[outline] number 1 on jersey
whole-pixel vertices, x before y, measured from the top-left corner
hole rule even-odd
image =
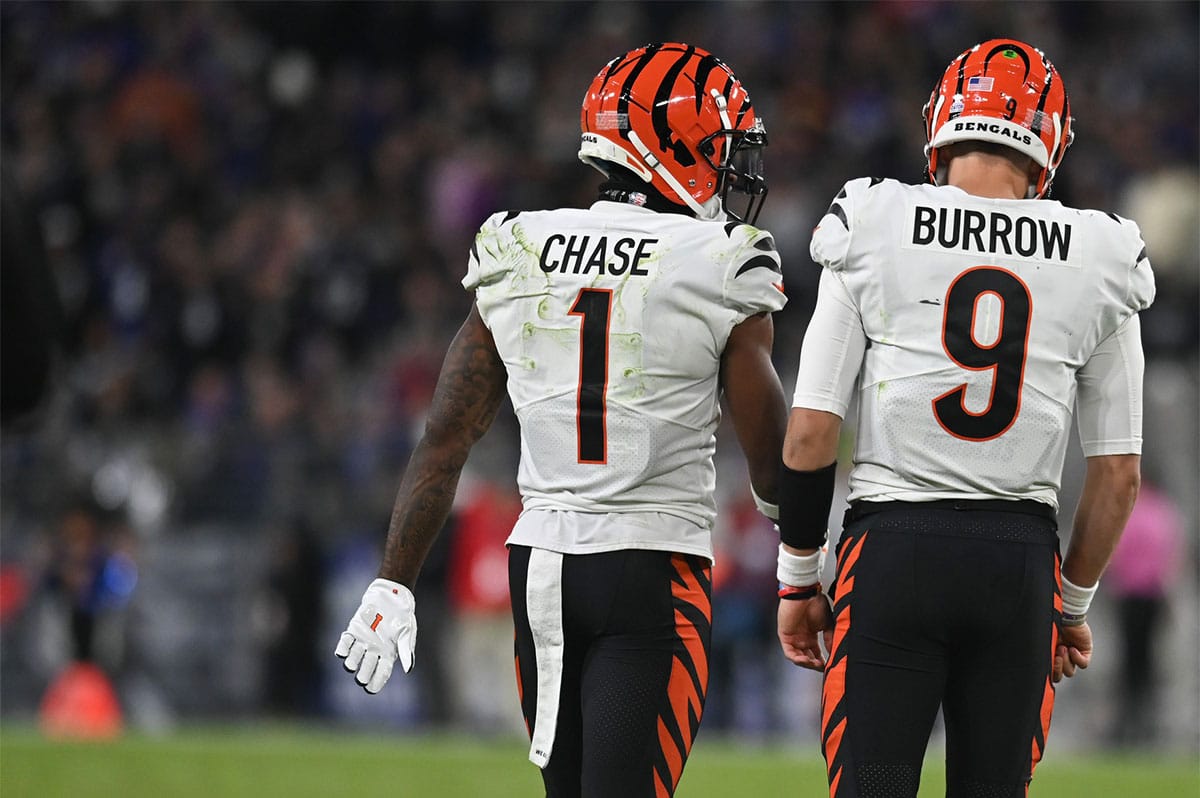
[[[572,316],[580,316],[579,379],[577,393],[577,418],[578,462],[591,464],[605,464],[607,459],[606,406],[609,355],[608,350],[610,313],[612,296],[612,289],[583,288],[579,293],[569,312]]]

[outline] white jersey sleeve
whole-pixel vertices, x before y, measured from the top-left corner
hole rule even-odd
[[[780,310],[786,301],[783,284],[781,261],[770,232],[749,225],[730,222],[724,226],[729,239],[728,267],[724,282],[724,304],[736,312],[734,325],[755,314]]]
[[[511,212],[499,212],[492,215],[483,223],[474,240],[468,258],[467,272],[461,283],[467,290],[474,291],[482,286],[492,285],[510,271],[515,259],[520,256],[517,250],[502,251],[497,247],[505,237],[501,231],[507,223],[515,218],[518,214]],[[483,258],[480,254],[480,246],[484,247]],[[489,251],[488,246],[494,247]]]
[[[590,208],[498,214],[486,220],[474,241],[463,285],[474,292],[478,310],[492,333],[508,374],[507,388],[520,424],[521,448],[518,483],[526,510],[619,514],[623,523],[608,525],[555,525],[557,538],[518,541],[566,552],[638,546],[712,555],[707,538],[715,515],[715,435],[720,416],[719,389],[720,360],[732,328],[750,315],[777,310],[784,306],[779,258],[770,233],[744,224],[712,222],[611,202],[598,202]],[[640,523],[645,518],[638,540],[623,532]],[[675,517],[680,524],[668,530],[658,519]],[[518,524],[518,533],[534,528]]]
[[[846,289],[832,271],[826,269],[821,275],[817,301],[804,338],[793,398],[792,406],[834,413],[844,419],[850,404],[867,343],[857,308]]]
[[[1076,393],[1088,404],[1086,422],[1091,451],[1132,447],[1133,421],[1099,432],[1092,428],[1135,413],[1133,391],[1115,392],[1102,372],[1114,359],[1103,356],[1109,346],[1126,346],[1126,375],[1134,365],[1132,335],[1113,336],[1154,299],[1154,277],[1137,225],[1114,215],[1070,208],[1049,200],[998,200],[975,197],[953,187],[918,186],[866,178],[846,183],[813,233],[809,253],[843,288],[861,323],[864,350],[858,376],[859,424],[849,499],[918,501],[942,498],[1036,499],[1055,506]],[[807,362],[809,347],[837,346],[828,333],[806,337],[801,362]],[[811,372],[798,378],[797,391],[814,390]]]
[[[854,219],[856,198],[879,181],[873,178],[858,178],[845,184],[836,196],[813,232],[810,247],[810,254],[814,262],[834,272],[841,270],[845,264],[850,245],[852,232],[857,225],[850,222]]]
[[[1144,359],[1141,343],[1139,316],[1133,315],[1097,347],[1077,375],[1078,385],[1077,403],[1079,432],[1082,450],[1086,457],[1123,454],[1140,454],[1142,445],[1142,422]]]

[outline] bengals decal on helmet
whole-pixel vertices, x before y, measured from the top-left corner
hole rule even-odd
[[[580,159],[608,175],[613,164],[626,168],[672,201],[688,206],[700,219],[716,219],[722,210],[737,220],[754,223],[767,192],[760,153],[766,144],[765,128],[755,113],[746,90],[727,65],[706,50],[682,43],[647,44],[612,60],[596,75],[582,102]],[[731,190],[743,194],[744,206],[738,211],[728,206]]]
[[[994,39],[979,44],[963,53],[950,63],[923,110],[926,126],[927,171],[932,182],[937,183],[938,148],[954,142],[972,140],[993,142],[1009,146],[1032,158],[1041,168],[1036,185],[1031,187],[1031,195],[1041,198],[1048,192],[1056,171],[1073,139],[1069,101],[1061,77],[1053,65],[1040,50],[1016,40]]]

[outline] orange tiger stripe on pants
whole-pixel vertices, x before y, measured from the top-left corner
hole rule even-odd
[[[1047,676],[1045,683],[1040,711],[1040,728],[1032,740],[1029,778],[1031,781],[1036,768],[1043,756],[1050,728],[1056,694],[1051,676]],[[1061,556],[1056,553],[1054,568],[1055,579],[1054,610],[1055,623],[1052,630],[1049,652],[1051,674],[1053,671],[1053,662],[1059,642],[1058,623],[1062,614],[1061,575]],[[1028,794],[1028,784],[1025,792]]]
[[[835,625],[832,647],[827,661],[822,692],[822,715],[821,734],[823,754],[827,763],[827,773],[830,784],[830,796],[836,796],[843,765],[838,756],[846,729],[847,720],[844,706],[847,659],[844,643],[850,627],[852,597],[854,585],[854,567],[858,560],[868,534],[864,533],[854,545],[843,548],[839,554],[833,594],[836,600],[834,605]]]
[[[674,555],[671,561],[676,573],[671,583],[672,596],[675,607],[675,632],[677,639],[667,690],[669,709],[658,717],[658,735],[662,753],[656,765],[656,794],[669,797],[674,792],[698,730],[707,689],[709,668],[708,653],[703,641],[708,639],[711,626],[711,568],[694,569],[684,556]]]

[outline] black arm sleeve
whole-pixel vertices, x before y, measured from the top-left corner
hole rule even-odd
[[[779,519],[778,524],[782,543],[800,549],[818,548],[826,542],[828,521],[834,493],[837,461],[825,467],[814,471],[796,471],[781,463],[779,486]]]

